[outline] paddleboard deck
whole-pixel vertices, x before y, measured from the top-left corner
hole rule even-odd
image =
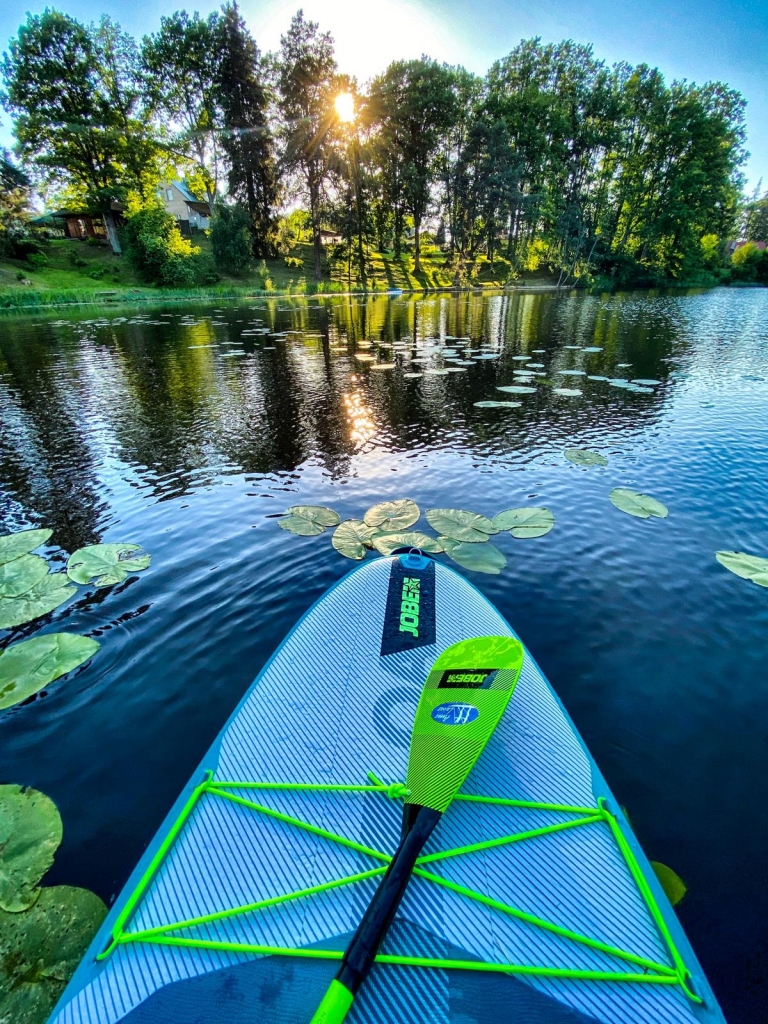
[[[367,562],[334,585],[293,629],[252,685],[176,804],[119,897],[51,1017],[55,1024],[256,1024],[308,1024],[398,842],[410,735],[423,683],[440,651],[459,641],[478,636],[516,636],[497,610],[463,577],[443,564],[413,553]],[[501,1020],[528,1020],[543,1024],[683,1024],[724,1020],[685,935],[631,829],[566,712],[528,651],[508,711],[428,844],[375,965],[348,1018],[352,1024],[494,1024]]]

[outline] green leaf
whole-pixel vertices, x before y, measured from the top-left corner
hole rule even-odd
[[[301,536],[317,536],[323,533],[327,527],[336,526],[340,523],[340,518],[336,512],[324,506],[302,505],[289,507],[285,516],[277,520],[280,528]]]
[[[502,552],[491,543],[480,544],[457,541],[449,537],[440,537],[439,540],[442,544],[445,552],[454,562],[469,570],[489,574],[498,574],[507,564],[506,558]]]
[[[390,532],[405,529],[415,523],[421,515],[419,507],[410,499],[397,499],[399,500],[381,502],[368,509],[363,518],[366,525],[385,532]]]
[[[488,536],[499,532],[492,521],[486,517],[469,511],[443,508],[444,509],[431,509],[426,512],[426,518],[439,535],[458,541],[471,543],[484,542],[488,540]]]
[[[332,546],[342,555],[349,558],[359,560],[364,558],[366,549],[372,547],[372,538],[378,531],[359,520],[348,520],[341,523],[335,530],[332,536]]]
[[[16,785],[1,785],[0,790],[0,910],[16,913],[26,910],[34,904],[40,893],[39,882],[52,865],[55,853],[62,841],[62,825],[60,815],[53,801],[37,790]]]
[[[24,554],[13,560],[0,565],[0,597],[13,598],[19,597],[26,593],[44,577],[48,574],[48,564],[45,559],[39,556],[30,554]]]
[[[476,408],[520,408],[523,403],[511,401],[504,401],[486,400],[484,401],[480,401],[473,403]]]
[[[603,346],[591,346],[587,347],[583,347],[582,351],[588,353],[594,353],[599,352],[603,350]]]
[[[730,571],[740,577],[755,583],[763,587],[768,587],[768,559],[742,552],[730,551],[718,551],[715,556],[718,562]]]
[[[555,521],[553,513],[545,507],[519,507],[500,512],[493,519],[494,526],[500,531],[507,531],[517,538],[533,538],[545,535],[553,528]]]
[[[443,549],[441,542],[437,539],[419,531],[401,531],[397,532],[377,533],[372,539],[373,545],[380,554],[387,556],[391,555],[394,550],[400,547],[418,548],[422,551],[432,553],[440,553]]]
[[[133,552],[142,550],[140,545],[128,543],[94,544],[79,549],[70,556],[67,566],[67,574],[75,583],[86,584],[93,580],[96,587],[101,587],[123,582],[129,574],[146,569],[150,564],[150,555],[145,553],[134,557],[127,557]]]
[[[617,508],[631,515],[645,519],[652,517],[666,518],[668,514],[668,508],[660,502],[650,496],[624,488],[616,488],[610,492],[610,500]]]
[[[525,385],[508,385],[504,386],[497,386],[497,390],[499,390],[507,393],[518,394],[532,394],[536,393],[537,388]]]
[[[23,531],[0,537],[0,566],[32,551],[46,543],[52,535],[53,531],[49,529],[37,529]]]
[[[0,991],[2,995],[2,1021],[29,1024],[41,1024],[46,1020],[81,960],[108,911],[102,900],[89,890],[67,886],[55,886],[42,889],[38,901],[24,913],[0,912]]]
[[[680,903],[687,891],[687,887],[680,877],[670,868],[661,862],[649,861],[670,903],[673,907]]]
[[[604,466],[608,465],[608,459],[599,453],[590,450],[582,449],[567,449],[564,456],[572,463],[578,466],[588,467],[591,466]]]
[[[76,588],[70,585],[66,573],[56,573],[42,576],[23,593],[16,596],[3,594],[0,589],[0,629],[6,629],[23,624],[48,613],[63,603],[76,592]]]
[[[651,388],[661,384],[661,381],[656,379],[634,379],[631,383],[642,386]]]
[[[553,388],[553,393],[564,396],[569,397],[579,397],[582,395],[582,391],[578,389],[566,388],[561,387]]]
[[[87,637],[65,632],[40,635],[9,646],[0,655],[0,710],[15,705],[41,690],[45,686],[89,660],[99,648],[99,643]]]
[[[561,375],[572,376],[586,376],[586,371],[579,369],[562,369],[562,370],[555,371]]]

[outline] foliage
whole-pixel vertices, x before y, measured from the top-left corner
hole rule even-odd
[[[146,281],[170,287],[188,287],[192,285],[199,270],[199,248],[192,245],[190,240],[183,238],[173,216],[154,198],[146,201],[136,200],[129,209],[129,215],[123,233],[126,255],[139,275]]]
[[[228,206],[218,202],[214,208],[210,231],[211,245],[215,265],[222,270],[237,275],[242,274],[253,265],[253,248],[252,221],[247,209],[242,206]]]
[[[733,280],[744,282],[768,282],[768,251],[762,250],[753,242],[747,242],[736,249],[733,253],[731,259],[731,274]]]
[[[0,254],[13,255],[13,243],[26,232],[29,215],[29,206],[31,183],[27,175],[11,161],[9,154],[3,151],[0,157]]]

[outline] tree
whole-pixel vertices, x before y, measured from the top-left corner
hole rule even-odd
[[[217,34],[219,59],[216,77],[216,96],[221,112],[221,145],[229,163],[228,188],[230,198],[246,205],[250,219],[254,255],[258,257],[269,255],[274,251],[271,235],[274,227],[273,211],[276,204],[278,191],[272,137],[267,121],[268,97],[260,75],[260,54],[255,42],[248,31],[235,2],[224,6]]]
[[[0,251],[7,249],[9,243],[23,234],[26,228],[29,216],[29,203],[31,183],[26,174],[12,162],[8,153],[4,150],[0,158]]]
[[[101,214],[113,251],[120,252],[112,204],[123,199],[153,164],[157,153],[137,79],[137,55],[134,42],[107,18],[88,29],[70,16],[48,9],[41,15],[29,15],[4,57],[2,68],[6,91],[3,102],[14,118],[14,128],[20,154],[35,165],[47,185],[69,186],[80,195],[85,208]]]
[[[138,273],[148,282],[170,287],[187,287],[193,284],[198,271],[199,248],[192,245],[188,239],[183,238],[174,217],[166,211],[155,195],[147,200],[141,200],[134,195],[129,205],[127,222],[124,231],[126,254]]]
[[[220,202],[214,209],[211,224],[211,249],[217,267],[235,275],[241,274],[249,268],[253,261],[252,219],[248,210],[242,206],[228,206]]]
[[[320,216],[325,190],[339,159],[333,143],[333,130],[337,122],[333,107],[337,69],[332,38],[328,32],[320,33],[318,24],[304,19],[303,11],[299,10],[292,20],[288,31],[281,39],[281,45],[277,60],[277,80],[278,104],[282,120],[283,168],[298,177],[301,189],[308,201],[313,241],[315,279],[321,280],[321,265]]]
[[[398,61],[390,65],[384,74],[374,81],[371,91],[371,103],[378,112],[385,149],[398,169],[405,209],[413,216],[415,233],[414,244],[414,270],[420,272],[420,230],[429,205],[431,190],[437,174],[436,159],[443,135],[453,123],[457,114],[456,98],[453,88],[454,74],[451,68],[426,58],[413,61]]]
[[[204,176],[207,200],[212,207],[215,200],[220,170],[220,148],[218,134],[221,124],[217,86],[220,38],[219,17],[215,12],[205,20],[195,13],[191,18],[185,10],[161,19],[160,32],[143,38],[141,56],[142,68],[148,94],[154,107],[164,120],[166,130],[170,132],[173,146],[185,156],[193,157]]]

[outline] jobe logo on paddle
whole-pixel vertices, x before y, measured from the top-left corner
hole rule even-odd
[[[436,707],[432,710],[431,715],[434,720],[442,724],[451,726],[467,724],[476,720],[479,716],[479,712],[478,708],[470,704],[459,702],[447,702]]]
[[[422,582],[417,578],[405,577],[403,581],[400,615],[399,631],[408,633],[415,637],[419,636],[420,587]]]

